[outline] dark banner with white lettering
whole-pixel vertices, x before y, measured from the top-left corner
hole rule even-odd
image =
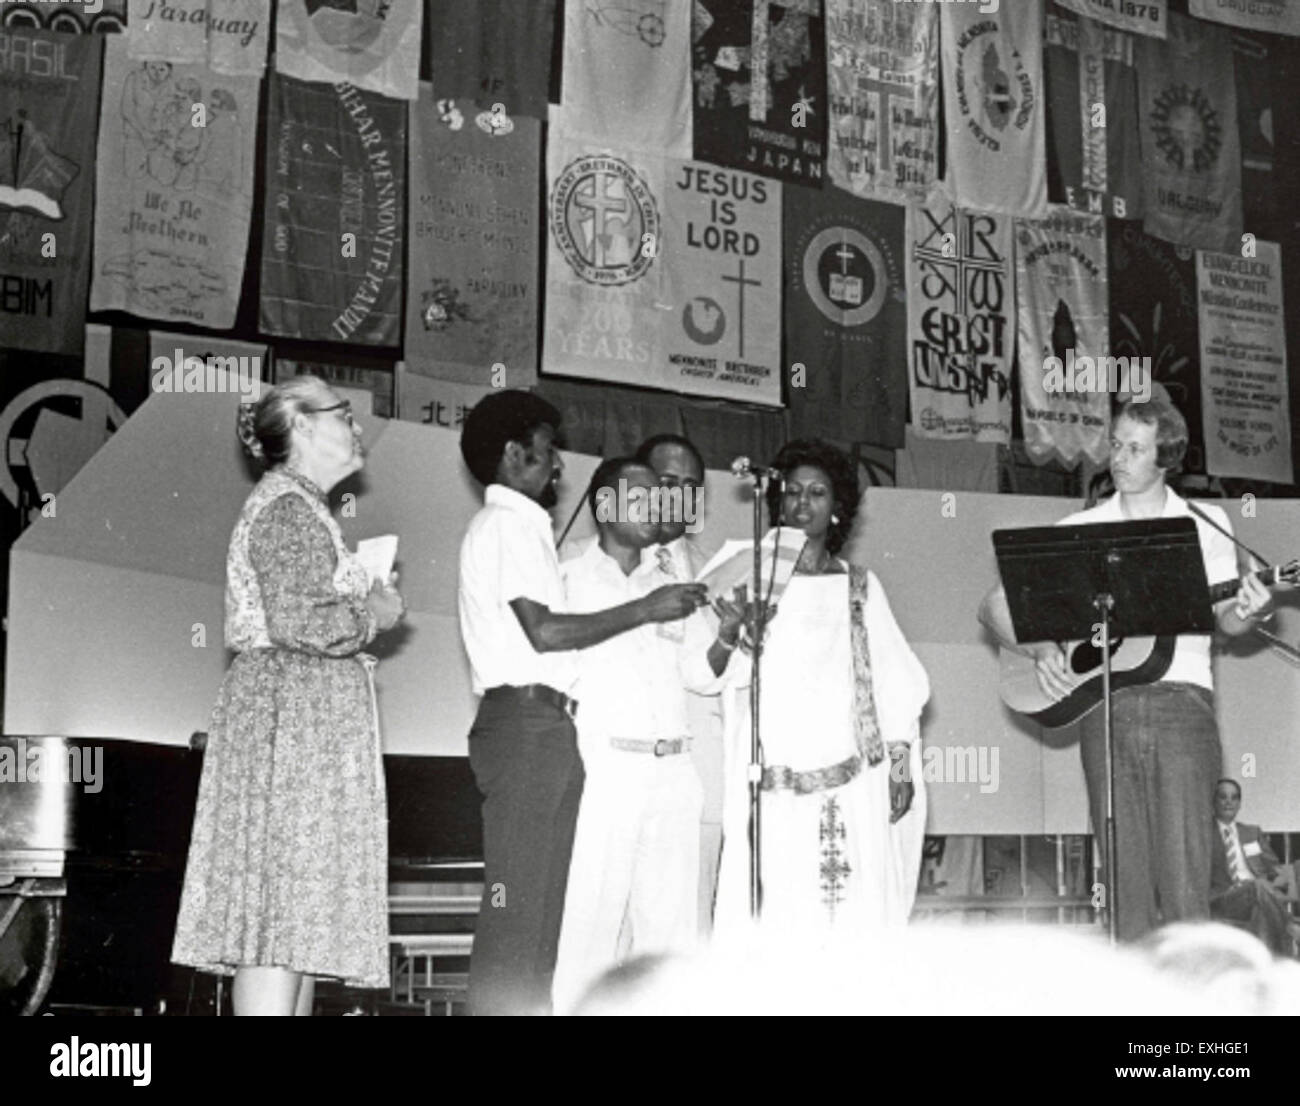
[[[260,298],[261,330],[283,336],[387,346],[398,346],[401,336],[402,248],[407,104],[375,93],[364,92],[348,84],[326,85],[269,74],[265,214]]]
[[[694,152],[698,160],[821,188],[825,166],[827,130],[827,59],[822,0],[695,0],[692,46],[694,97]]]
[[[891,447],[902,447],[907,400],[906,366],[907,346],[906,269],[904,255],[905,209],[899,206],[859,199],[833,188],[819,193],[788,186],[784,192],[783,223],[785,272],[784,320],[792,436],[818,435],[842,441],[863,441]]]
[[[78,355],[83,349],[90,233],[93,202],[95,139],[103,44],[100,38],[39,31],[0,31],[0,194],[0,346]]]
[[[1139,139],[1138,84],[1133,36],[1091,20],[1048,8],[1045,24],[1044,71],[1047,91],[1048,175],[1049,200],[1083,211],[1118,218],[1140,218],[1142,206],[1142,158]]]

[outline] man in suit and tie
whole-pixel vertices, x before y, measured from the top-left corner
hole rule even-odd
[[[705,463],[697,447],[684,436],[665,433],[649,437],[638,447],[636,458],[656,471],[661,488],[673,494],[664,501],[671,506],[676,504],[675,489],[681,489],[681,517],[668,510],[661,513],[656,560],[666,580],[688,581],[695,579],[708,561],[695,540],[702,527],[703,491],[705,482]],[[688,718],[692,744],[692,756],[704,788],[705,798],[701,834],[700,870],[701,878],[700,916],[702,932],[710,932],[722,841],[723,754],[721,701],[718,695],[689,694],[688,699]],[[680,632],[678,627],[664,627],[664,633]]]
[[[1212,855],[1210,908],[1212,917],[1248,930],[1264,941],[1274,953],[1289,954],[1296,928],[1290,917],[1286,900],[1287,893],[1294,895],[1294,874],[1281,865],[1258,826],[1236,821],[1242,794],[1239,785],[1231,779],[1220,779],[1217,784],[1214,799],[1214,823],[1217,842]]]

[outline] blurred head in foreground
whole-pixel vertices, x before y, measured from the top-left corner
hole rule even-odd
[[[957,926],[919,924],[901,929],[820,942],[755,930],[714,945],[694,958],[646,957],[621,966],[597,982],[576,1010],[577,1015],[1000,1015],[1233,1014],[1300,1013],[1299,965],[1272,959],[1263,945],[1245,933],[1212,923],[1180,924],[1158,932],[1144,947],[1111,948],[1100,931],[1021,925]]]

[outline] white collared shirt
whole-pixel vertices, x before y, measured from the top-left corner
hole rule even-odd
[[[577,672],[573,651],[540,653],[533,649],[509,603],[525,597],[559,614],[567,610],[549,513],[532,499],[497,482],[486,488],[484,505],[471,520],[460,549],[458,597],[461,633],[471,667],[473,692],[480,695],[488,688],[503,685],[522,686],[539,682],[566,694],[572,694]]]
[[[575,694],[580,704],[577,720],[579,743],[585,755],[608,747],[609,737],[654,740],[688,737],[686,690],[715,691],[722,686],[707,667],[707,652],[715,636],[698,611],[685,620],[684,641],[680,644],[658,633],[658,623],[649,623],[578,652],[580,676]],[[658,569],[655,546],[642,552],[641,565],[628,576],[596,541],[562,566],[568,609],[575,614],[606,609],[637,599],[670,581]]]
[[[1208,583],[1212,586],[1238,576],[1235,546],[1227,536],[1217,531],[1189,510],[1186,500],[1167,487],[1162,518],[1192,517],[1196,525]],[[1172,662],[1160,682],[1188,682],[1213,691],[1211,656],[1212,634],[1182,634],[1177,637]],[[1122,512],[1119,492],[1091,508],[1068,516],[1056,525],[1069,525],[1129,521]],[[1199,508],[1230,533],[1231,527],[1226,514],[1220,507],[1210,504],[1198,504]]]

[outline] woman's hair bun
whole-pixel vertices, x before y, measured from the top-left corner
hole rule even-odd
[[[237,435],[247,454],[253,459],[260,462],[265,460],[265,452],[256,432],[256,422],[257,404],[249,402],[242,402],[239,406],[237,421]]]

